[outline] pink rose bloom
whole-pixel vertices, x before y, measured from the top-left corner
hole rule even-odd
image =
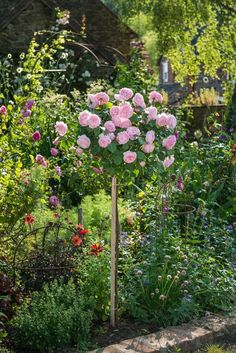
[[[6,115],[7,111],[7,110],[6,106],[2,105],[0,108],[0,115]]]
[[[84,111],[79,114],[79,123],[80,125],[86,127],[84,126],[88,126],[88,121],[90,114],[91,113],[87,111],[87,110]]]
[[[109,120],[110,121],[105,122],[104,126],[109,133],[111,133],[115,131],[116,129],[115,125],[113,121]]]
[[[59,176],[63,175],[62,174],[60,166],[56,166],[55,169],[57,175]]]
[[[146,108],[146,104],[145,104],[143,96],[139,93],[136,93],[132,100],[134,105],[137,107],[143,108],[144,109]]]
[[[110,110],[110,115],[113,117],[111,118],[119,116],[120,112],[120,110],[118,106],[113,106]]]
[[[152,130],[151,130],[147,132],[146,135],[145,139],[148,144],[152,144],[154,142],[155,138],[155,132]]]
[[[54,145],[58,145],[59,141],[60,141],[60,137],[57,137],[53,142]]]
[[[118,116],[113,116],[112,119],[112,121],[116,127],[121,127],[121,118]]]
[[[162,143],[163,147],[164,147],[168,150],[171,150],[175,145],[177,141],[176,137],[175,135],[171,135],[169,136],[165,139],[164,139]]]
[[[32,139],[35,141],[39,141],[41,139],[41,135],[39,131],[35,131],[32,135]]]
[[[153,152],[154,148],[155,148],[154,144],[148,144],[150,143],[142,145],[142,149],[144,153],[148,153],[148,154]]]
[[[145,167],[146,163],[145,161],[141,161],[140,164],[141,167]]]
[[[95,114],[91,114],[88,119],[88,121],[89,127],[93,129],[98,127],[99,125],[100,127],[101,121],[101,120],[99,116]]]
[[[123,131],[117,134],[117,138],[116,139],[119,144],[126,144],[129,140],[129,135],[127,131]]]
[[[109,146],[111,143],[112,142],[109,136],[108,135],[104,135],[102,133],[99,137],[98,143],[101,148],[105,148]]]
[[[99,102],[96,96],[96,95],[89,94],[88,97],[88,104],[89,108],[95,109],[95,108],[99,106]]]
[[[173,163],[175,159],[173,155],[171,156],[169,156],[165,158],[163,162],[163,166],[166,168],[169,168]]]
[[[127,131],[127,132],[129,135],[130,140],[134,140],[136,136],[140,136],[141,134],[141,132],[140,132],[139,128],[132,126],[128,128]]]
[[[60,136],[64,136],[66,133],[68,129],[67,124],[66,124],[63,122],[56,122],[55,127],[56,134],[57,132]]]
[[[167,117],[167,128],[171,128],[174,129],[176,127],[177,123],[175,116],[174,116],[170,114],[168,114]]]
[[[119,107],[119,114],[121,118],[129,119],[133,114],[133,110],[132,106],[128,103],[125,103]]]
[[[156,91],[152,91],[149,96],[149,102],[151,103],[155,102],[162,103],[163,99],[163,97],[160,93]]]
[[[117,95],[115,95],[115,99],[118,100],[123,101],[121,100],[125,100],[125,101],[130,99],[130,97],[131,99],[133,95],[133,91],[131,89],[127,88],[122,88],[119,92],[119,94]]]
[[[58,200],[57,196],[53,195],[54,196],[50,196],[49,201],[49,203],[52,205],[50,206],[57,207],[59,203],[59,198]]]
[[[79,148],[75,148],[77,149],[75,150],[77,155],[81,155],[83,153],[83,149],[82,149],[78,147]]]
[[[157,112],[157,108],[155,107],[150,107],[148,111],[148,119],[151,120],[156,120],[158,116]]]
[[[168,122],[168,118],[167,114],[163,113],[162,114],[158,114],[156,121],[156,125],[161,127],[166,126]]]
[[[93,167],[93,171],[97,174],[102,174],[103,172],[103,168],[99,168]]]
[[[120,123],[120,127],[123,128],[127,128],[131,127],[132,124],[130,120],[125,118],[121,118],[120,120],[121,122]]]
[[[132,163],[137,159],[137,155],[136,152],[128,151],[127,151],[123,153],[123,159],[125,163]]]
[[[106,104],[109,100],[109,96],[104,92],[98,92],[100,93],[95,94],[95,98],[96,98],[100,106],[101,105],[102,105]]]
[[[112,142],[115,138],[115,134],[113,133],[109,133],[108,135],[110,138]]]
[[[54,148],[51,148],[50,152],[53,157],[56,157],[57,156],[59,152],[58,149]]]
[[[84,149],[86,149],[90,147],[91,142],[89,138],[85,135],[82,135],[78,137],[77,142],[78,146]]]

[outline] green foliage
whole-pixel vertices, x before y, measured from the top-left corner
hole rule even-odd
[[[84,259],[83,263],[79,262],[76,271],[79,278],[80,290],[82,294],[86,299],[86,302],[91,311],[94,313],[94,319],[97,321],[103,320],[104,321],[108,319],[110,311],[110,265],[109,252],[105,251],[97,256],[90,256]]]
[[[72,282],[65,284],[56,281],[50,285],[45,285],[44,289],[40,292],[33,292],[31,301],[25,301],[15,317],[12,321],[12,325],[15,331],[15,341],[17,345],[23,349],[32,349],[38,352],[51,352],[59,348],[71,347],[76,344],[80,352],[86,349],[88,341],[91,324],[91,314],[87,307],[86,298],[80,293]]]
[[[216,1],[212,0],[196,1],[188,1],[156,0],[136,1],[128,2],[124,0],[115,1],[123,19],[129,19],[131,24],[134,23],[134,29],[140,28],[139,33],[148,35],[150,30],[156,33],[155,41],[156,53],[157,57],[166,56],[171,62],[174,70],[177,75],[176,79],[182,82],[188,75],[193,82],[199,74],[203,65],[206,74],[213,77],[217,77],[217,71],[220,67],[224,70],[229,71],[234,78],[236,73],[235,58],[234,59],[236,14],[235,4],[233,0],[225,1],[226,0]],[[141,20],[141,24],[138,23],[137,19]]]

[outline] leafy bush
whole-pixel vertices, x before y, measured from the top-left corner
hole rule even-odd
[[[58,348],[70,347],[76,344],[81,352],[86,349],[89,337],[92,316],[90,311],[87,310],[86,299],[78,291],[75,285],[71,282],[64,284],[56,281],[50,285],[45,285],[42,291],[33,293],[31,301],[25,301],[15,317],[12,321],[12,325],[15,331],[14,337],[17,347],[24,349],[32,349],[38,352],[51,352]]]

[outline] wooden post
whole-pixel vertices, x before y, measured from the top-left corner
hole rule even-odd
[[[111,299],[110,323],[112,327],[116,327],[118,319],[117,308],[117,285],[118,263],[118,252],[119,232],[118,209],[118,202],[117,183],[117,179],[114,175],[112,178],[112,221],[111,244],[111,286],[110,301]]]
[[[83,212],[82,208],[78,208],[78,224],[84,225],[83,224]]]

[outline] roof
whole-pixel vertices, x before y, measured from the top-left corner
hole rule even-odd
[[[114,55],[111,54],[112,50],[118,56],[125,61],[125,56],[120,49],[124,48],[127,55],[128,49],[128,43],[130,38],[136,37],[136,35],[128,26],[123,26],[123,32],[121,29],[121,24],[117,16],[104,4],[99,0],[1,0],[0,13],[0,32],[3,32],[12,23],[28,8],[36,2],[39,2],[52,11],[57,7],[63,10],[70,10],[70,22],[68,26],[73,31],[80,34],[82,27],[82,15],[85,15],[88,19],[86,27],[86,43],[95,49],[97,54],[101,56],[104,60],[113,65],[115,62]],[[116,45],[114,47],[114,37],[116,41]],[[104,40],[103,46],[101,44],[101,40]]]

